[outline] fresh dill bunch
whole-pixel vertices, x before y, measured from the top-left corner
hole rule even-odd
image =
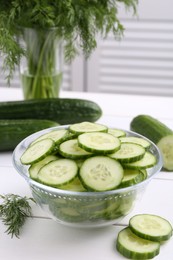
[[[21,32],[18,29],[22,27],[42,29],[53,27],[55,27],[57,31],[57,37],[62,39],[64,43],[64,54],[66,62],[74,59],[76,55],[82,52],[86,58],[90,56],[91,52],[98,46],[96,40],[99,33],[102,37],[106,37],[109,32],[113,32],[115,38],[123,35],[124,28],[118,17],[118,13],[119,5],[124,5],[127,10],[132,9],[135,14],[138,0],[24,0],[0,0],[0,57],[3,53],[4,59],[4,70],[9,72],[8,79],[12,77],[15,66],[19,64],[21,56],[26,54],[19,44],[16,36]]]
[[[19,238],[20,230],[24,224],[27,217],[31,217],[31,207],[29,203],[29,201],[33,201],[34,203],[34,199],[32,198],[22,197],[18,195],[12,194],[9,194],[5,195],[0,195],[0,197],[3,201],[1,205],[0,203],[0,216],[2,220],[2,221],[7,227],[7,231],[6,229],[7,234],[11,234],[11,237],[15,236],[14,235]]]

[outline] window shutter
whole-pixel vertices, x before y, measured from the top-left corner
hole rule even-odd
[[[149,0],[144,0],[139,7],[139,17],[137,18],[128,16],[122,11],[120,19],[125,28],[124,36],[121,41],[116,41],[112,34],[108,35],[107,39],[98,41],[98,47],[96,51],[87,62],[88,74],[88,91],[99,92],[109,92],[133,94],[138,94],[173,95],[173,22],[172,15],[168,9],[173,8],[173,3],[167,0],[166,2],[169,2],[170,6],[165,5],[163,10],[161,5],[159,11],[151,12],[151,7],[149,9]],[[150,3],[153,7],[152,10],[155,10],[154,5],[158,7],[159,3],[163,2],[151,0]]]

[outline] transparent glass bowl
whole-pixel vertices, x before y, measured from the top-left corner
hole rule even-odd
[[[28,166],[21,164],[20,159],[21,156],[30,143],[41,135],[55,129],[61,129],[69,127],[67,126],[59,126],[43,130],[29,136],[19,143],[13,153],[13,163],[15,168],[27,182],[30,187],[34,198],[36,202],[51,218],[56,220],[60,223],[76,227],[96,227],[107,226],[118,222],[132,210],[144,192],[146,187],[151,180],[162,168],[162,157],[158,148],[151,142],[150,151],[157,157],[157,163],[154,167],[147,169],[148,178],[142,182],[135,185],[124,188],[103,192],[77,192],[59,189],[44,185],[31,179],[28,173]],[[127,135],[141,137],[147,140],[145,137],[130,131],[126,131]]]

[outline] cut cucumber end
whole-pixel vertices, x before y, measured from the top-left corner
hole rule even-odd
[[[163,166],[166,170],[171,171],[173,170],[173,135],[168,135],[164,137],[157,143],[157,145],[161,152],[163,157]]]

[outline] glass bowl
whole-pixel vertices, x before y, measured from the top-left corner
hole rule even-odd
[[[161,154],[157,146],[146,138],[134,132],[124,130],[128,136],[132,136],[141,137],[147,140],[151,143],[150,151],[157,157],[157,164],[153,167],[147,169],[148,178],[140,183],[124,188],[103,192],[80,192],[64,190],[47,186],[31,179],[28,173],[28,166],[21,164],[20,159],[21,156],[30,143],[40,136],[52,130],[68,128],[68,126],[59,126],[40,131],[27,137],[17,145],[13,153],[13,165],[20,175],[25,178],[32,192],[32,194],[37,204],[53,219],[58,221],[59,223],[76,227],[99,227],[106,226],[117,223],[131,211],[139,200],[144,192],[148,184],[151,180],[160,170],[163,164]]]

